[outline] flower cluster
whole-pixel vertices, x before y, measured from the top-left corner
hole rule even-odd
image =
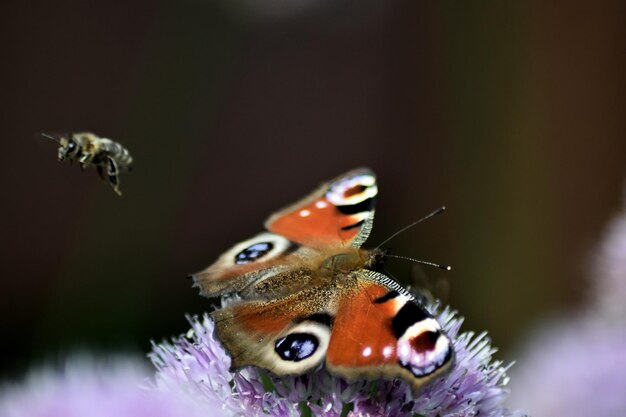
[[[409,385],[399,380],[347,382],[330,374],[323,368],[302,376],[277,378],[253,367],[233,372],[229,371],[230,359],[219,342],[213,337],[214,324],[208,316],[189,318],[191,328],[186,334],[171,341],[154,345],[150,357],[157,370],[152,376],[138,362],[126,359],[104,362],[81,358],[71,360],[62,372],[44,371],[33,374],[23,386],[4,389],[0,398],[0,415],[8,417],[36,417],[129,416],[173,417],[183,415],[187,417],[268,416],[284,417],[293,416],[379,416],[468,417],[472,416],[499,417],[518,415],[503,408],[503,402],[507,395],[507,367],[491,358],[495,351],[486,334],[460,333],[462,319],[446,307],[438,315],[438,319],[454,344],[457,361],[449,373],[428,385],[416,396]]]
[[[626,208],[624,212],[609,223],[602,242],[595,256],[594,267],[592,273],[593,308],[599,311],[608,319],[626,320]]]
[[[616,326],[596,317],[579,316],[568,320],[561,320],[546,327],[532,338],[532,341],[518,362],[524,364],[517,369],[513,376],[511,405],[523,405],[534,417],[587,417],[591,416],[606,417],[626,417],[626,325]]]
[[[474,416],[497,417],[522,414],[510,412],[503,407],[503,402],[508,393],[505,387],[508,380],[505,367],[500,361],[493,361],[492,356],[495,351],[485,333],[477,334],[469,332],[459,334],[462,319],[447,308],[438,313],[438,319],[455,344],[456,362],[451,372],[427,386],[416,396],[407,384],[399,380],[348,383],[321,368],[303,376],[277,378],[253,367],[234,372],[229,371],[230,359],[219,342],[213,336],[214,325],[208,316],[190,318],[191,331],[169,343],[155,344],[150,356],[157,369],[154,389],[173,392],[212,404],[219,403],[225,415],[259,416],[263,415],[280,417],[309,415],[335,417],[340,416],[384,416],[465,417]]]
[[[569,317],[561,317],[550,325],[546,325],[533,336],[519,360],[524,365],[514,370],[512,403],[522,405],[536,417],[552,417],[556,416],[579,417],[597,416],[608,417],[626,416],[626,290],[626,211],[611,222],[597,253],[590,287],[592,296],[588,305],[584,309]]]
[[[141,361],[127,357],[98,361],[86,356],[76,356],[69,359],[61,370],[45,369],[31,373],[26,381],[19,386],[5,386],[0,395],[0,416],[5,417],[175,417],[183,415],[187,417],[207,417],[206,409],[201,408],[196,402],[184,397],[165,392],[150,391],[142,387],[146,382],[149,372]],[[215,413],[211,416],[221,417]]]

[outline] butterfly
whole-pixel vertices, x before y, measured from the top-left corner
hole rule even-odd
[[[324,184],[304,199],[271,215],[265,224],[266,231],[233,246],[206,269],[191,276],[203,296],[211,297],[236,293],[238,300],[211,313],[215,326],[215,334],[231,357],[233,370],[254,365],[278,376],[303,374],[324,364],[329,372],[348,381],[399,378],[407,382],[416,393],[427,382],[445,373],[454,363],[454,350],[450,340],[437,321],[413,295],[394,280],[374,269],[384,255],[379,249],[369,250],[361,248],[372,228],[375,202],[378,192],[375,176],[372,171],[363,168],[354,170]]]

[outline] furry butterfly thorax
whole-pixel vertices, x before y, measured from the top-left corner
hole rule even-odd
[[[407,382],[416,391],[429,381],[445,373],[453,365],[454,353],[452,343],[430,312],[408,291],[391,278],[377,271],[375,267],[384,256],[382,250],[361,249],[372,228],[375,200],[378,193],[375,175],[368,169],[356,169],[321,185],[318,189],[300,201],[273,214],[265,223],[266,231],[233,246],[206,269],[192,276],[202,295],[210,297],[235,293],[239,300],[212,313],[216,335],[231,357],[233,369],[256,365],[277,375],[299,375],[324,364],[330,372],[350,381],[362,379],[399,378]]]

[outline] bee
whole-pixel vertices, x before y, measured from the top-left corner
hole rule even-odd
[[[92,165],[96,167],[98,173],[103,180],[108,180],[115,192],[121,196],[122,194],[119,188],[119,173],[131,170],[131,165],[133,160],[128,150],[119,143],[107,138],[103,138],[89,132],[84,132],[80,133],[76,133],[53,135],[42,133],[41,135],[56,142],[59,146],[58,151],[58,160],[61,161],[69,160],[71,164],[75,161],[79,163],[82,169],[86,168]]]

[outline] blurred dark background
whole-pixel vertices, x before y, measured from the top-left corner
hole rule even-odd
[[[15,375],[35,363],[77,349],[148,352],[150,342],[188,330],[184,314],[208,311],[211,301],[200,297],[185,276],[207,266],[227,247],[258,232],[269,213],[303,196],[321,182],[357,166],[370,166],[379,175],[380,195],[375,229],[370,241],[375,243],[444,203],[448,212],[403,234],[388,244],[397,254],[452,264],[451,273],[429,268],[416,273],[413,266],[402,261],[388,262],[391,273],[408,284],[423,276],[437,288],[450,288],[437,294],[467,317],[466,329],[488,330],[506,360],[529,328],[552,313],[573,308],[584,302],[589,258],[607,220],[618,210],[626,165],[624,106],[626,31],[624,2],[419,2],[413,1],[377,2],[210,0],[107,2],[77,1],[5,1],[1,7],[2,150],[0,157],[2,283],[0,297],[2,376]],[[60,132],[88,130],[123,142],[135,156],[135,171],[120,178],[124,197],[118,198],[94,173],[56,162],[56,145],[37,137],[36,132]]]

